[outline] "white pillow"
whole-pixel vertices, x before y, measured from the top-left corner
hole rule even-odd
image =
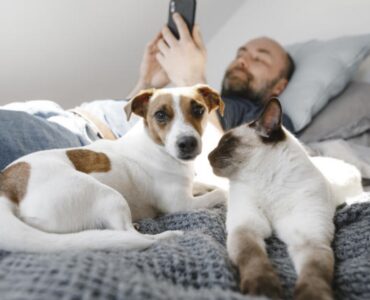
[[[370,54],[370,34],[365,35],[349,36],[324,41],[320,40],[313,40],[301,43],[290,45],[286,47],[287,51],[291,54],[296,66],[295,71],[287,87],[280,97],[284,111],[289,115],[297,132],[301,130],[310,123],[312,117],[320,111],[330,99],[340,93],[346,86],[351,79],[361,63]]]

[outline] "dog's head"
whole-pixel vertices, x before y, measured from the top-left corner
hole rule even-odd
[[[144,118],[144,123],[149,135],[154,142],[165,147],[168,153],[174,157],[181,160],[192,160],[200,153],[202,148],[201,137],[207,124],[208,114],[218,108],[223,114],[224,105],[219,94],[215,90],[204,84],[191,87],[144,90],[130,100],[130,102],[125,106],[125,110],[128,120],[133,112],[134,113]]]

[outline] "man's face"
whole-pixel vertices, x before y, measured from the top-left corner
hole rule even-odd
[[[286,62],[286,51],[276,42],[267,38],[259,38],[250,41],[238,49],[236,57],[228,67],[225,73],[222,86],[222,94],[226,96],[231,95],[241,96],[247,98],[252,101],[263,102],[274,94],[274,87],[280,79],[281,73],[285,66]]]

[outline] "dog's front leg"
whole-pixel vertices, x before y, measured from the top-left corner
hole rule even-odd
[[[210,185],[200,182],[194,182],[193,185],[193,191],[192,193],[194,197],[197,197],[203,195],[212,191],[216,189],[217,189],[217,187],[212,185]]]
[[[194,197],[191,193],[183,191],[175,195],[174,194],[172,198],[168,198],[162,209],[166,213],[174,213],[180,211],[187,211],[200,208],[210,208],[215,206],[219,204],[226,204],[227,200],[227,192],[219,188],[215,188],[215,189],[200,196]]]
[[[211,191],[199,196],[196,196],[191,199],[191,207],[194,208],[207,208],[212,207],[216,205],[222,204],[226,204],[228,196],[227,192],[217,187]]]

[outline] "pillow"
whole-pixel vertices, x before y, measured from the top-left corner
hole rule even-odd
[[[318,142],[326,140],[340,139],[344,139],[352,141],[360,145],[370,147],[370,83],[360,82],[351,82],[346,90],[336,97],[318,114],[314,118],[310,124],[300,133],[299,138],[302,142],[307,143]]]
[[[290,117],[297,132],[301,130],[308,125],[314,115],[319,112],[330,99],[340,93],[351,79],[362,61],[365,59],[370,52],[370,34],[364,35],[342,37],[326,41],[314,40],[285,47],[291,55],[296,65],[296,69],[287,87],[280,97],[283,108]]]
[[[16,111],[0,110],[0,171],[13,161],[22,156],[35,151],[57,148],[64,148],[81,146],[83,145],[79,138],[71,132],[59,125],[31,115],[23,112]]]

